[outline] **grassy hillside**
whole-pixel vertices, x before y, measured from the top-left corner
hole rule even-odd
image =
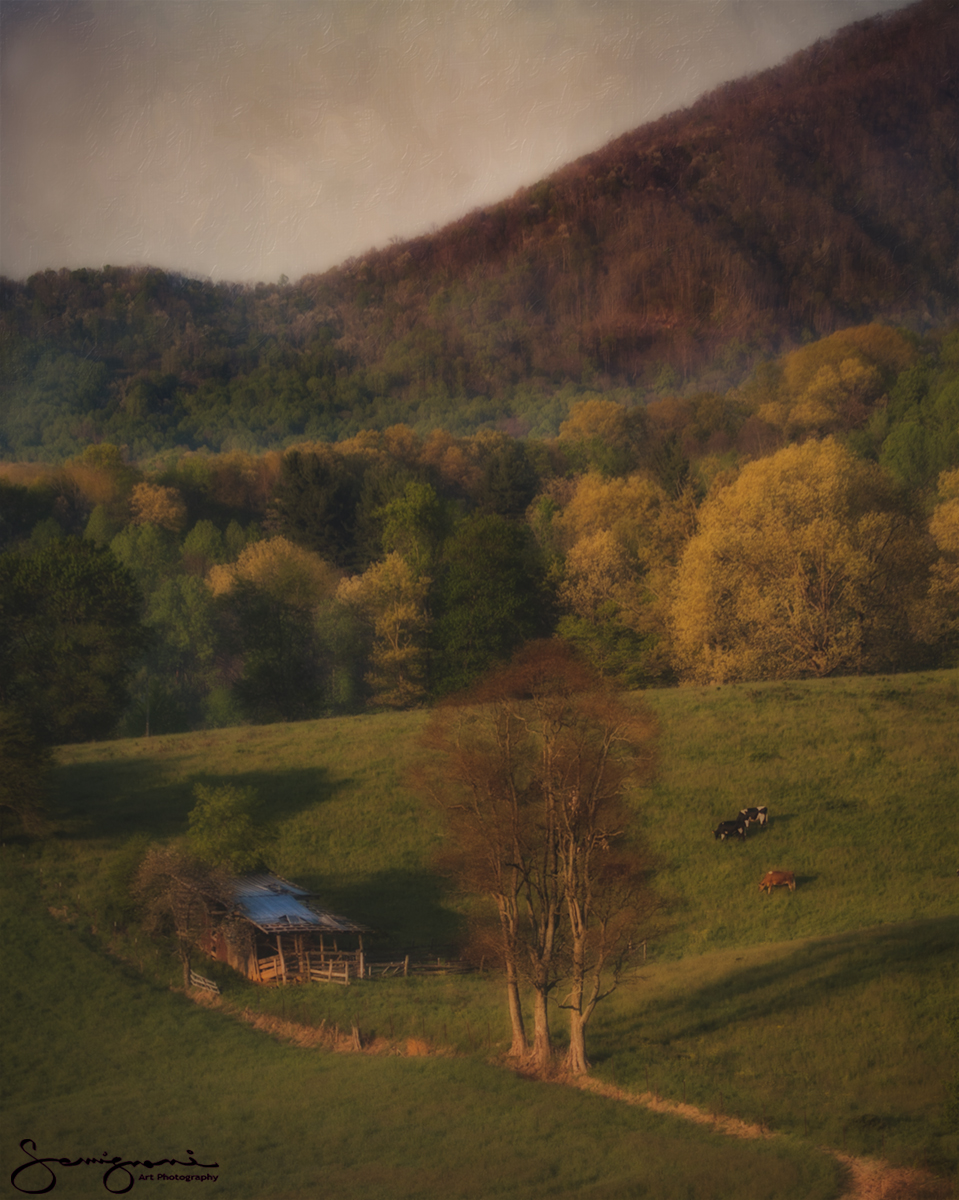
[[[329,1195],[351,1198],[580,1198],[636,1197],[765,1200],[792,1196],[818,1200],[837,1194],[835,1162],[794,1143],[731,1143],[683,1123],[574,1091],[525,1081],[474,1059],[347,1056],[297,1050],[209,1012],[102,957],[89,941],[69,933],[38,907],[30,878],[6,853],[2,916],[8,985],[4,990],[6,1061],[3,1179],[28,1158],[17,1147],[23,1137],[33,1139],[37,1156],[171,1158],[216,1166],[179,1173],[217,1175],[203,1186],[203,1196],[287,1200]],[[57,1166],[57,1195],[103,1196],[102,1168]],[[39,1191],[51,1180],[42,1167],[18,1182]],[[150,1171],[139,1169],[134,1194],[151,1195]]]
[[[661,721],[660,770],[653,788],[635,797],[636,816],[663,864],[660,887],[673,901],[668,928],[656,941],[658,960],[707,949],[837,933],[887,922],[951,915],[959,911],[959,890],[952,884],[959,861],[959,834],[955,820],[959,758],[959,670],[913,675],[654,691],[645,696]],[[65,870],[64,887],[81,891],[81,905],[97,905],[117,849],[134,834],[163,839],[184,832],[196,782],[227,781],[257,790],[277,830],[272,865],[375,929],[383,946],[448,951],[457,934],[457,902],[430,867],[430,856],[442,833],[437,815],[403,784],[426,714],[406,712],[63,747],[56,781],[64,838],[42,850]],[[753,803],[770,807],[769,829],[751,828],[746,845],[715,842],[711,830]],[[760,901],[757,882],[768,868],[794,870],[799,881],[796,894]]]
[[[662,863],[660,886],[669,903],[664,927],[649,934],[646,962],[597,1018],[589,1044],[597,1075],[606,1081],[739,1115],[792,1135],[797,1146],[829,1145],[950,1173],[959,1159],[959,1142],[947,1109],[959,1038],[954,997],[959,993],[958,671],[922,675],[654,692],[645,697],[661,719],[661,767],[655,786],[634,798],[636,813]],[[317,889],[329,905],[375,927],[381,948],[441,953],[454,948],[465,906],[429,866],[440,832],[436,816],[402,781],[425,716],[415,712],[61,748],[56,780],[59,834],[40,845],[8,844],[5,864],[29,869],[8,903],[13,1026],[30,1031],[15,1042],[21,1073],[12,1093],[26,1136],[81,1137],[102,1128],[145,1155],[150,1141],[124,1104],[124,1055],[156,1062],[135,1079],[154,1079],[164,1055],[175,1060],[189,1103],[208,1107],[223,1157],[279,1154],[273,1123],[319,1074],[363,1119],[360,1129],[322,1109],[321,1122],[333,1121],[337,1158],[387,1173],[346,1194],[432,1194],[422,1179],[394,1189],[391,1171],[406,1172],[395,1145],[432,1091],[414,1161],[422,1163],[468,1141],[472,1110],[511,1131],[499,1139],[525,1161],[536,1130],[585,1121],[583,1137],[662,1138],[638,1116],[582,1110],[583,1099],[490,1075],[484,1061],[501,1049],[506,1033],[497,980],[491,976],[398,980],[343,989],[257,989],[213,964],[227,1002],[313,1024],[359,1025],[365,1039],[415,1037],[459,1053],[467,1062],[347,1059],[282,1048],[165,992],[179,970],[169,952],[135,937],[123,885],[145,841],[183,833],[196,781],[229,781],[258,788],[276,822],[275,869]],[[618,1170],[627,1142],[604,1144],[601,1174],[587,1178],[554,1142],[525,1174],[517,1165],[473,1192],[476,1175],[464,1170],[449,1195],[642,1195]],[[664,1148],[669,1177],[696,1195],[759,1195],[775,1175],[778,1196],[834,1195],[831,1173],[796,1174],[795,1160],[766,1176],[742,1146],[730,1147],[712,1193],[681,1173],[702,1170],[712,1135],[686,1134],[698,1149]],[[742,845],[716,843],[710,830],[745,804],[768,804],[772,823]],[[101,1013],[111,996],[127,1028],[104,1076],[94,1083]],[[798,890],[759,897],[757,881],[769,867],[795,871]],[[234,1138],[237,1121],[212,1094],[243,1095],[243,1119],[262,1141]],[[91,1127],[91,1092],[114,1088],[107,1124]],[[300,1195],[317,1163],[298,1155],[299,1180],[275,1195]],[[140,1010],[152,1034],[141,1044],[133,1033]],[[650,1195],[674,1195],[649,1175]],[[428,1114],[450,1122],[441,1139]],[[443,1089],[456,1098],[432,1108]],[[85,1082],[64,1092],[67,1075]],[[104,956],[107,944],[128,963]]]

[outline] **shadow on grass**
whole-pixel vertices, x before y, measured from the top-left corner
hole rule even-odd
[[[825,997],[839,998],[846,989],[859,988],[905,968],[914,976],[953,960],[959,935],[959,917],[950,917],[842,934],[811,942],[770,963],[733,970],[703,986],[670,993],[651,1002],[646,1011],[652,1025],[658,1025],[667,1041],[721,1034],[728,1029],[766,1017],[774,1010],[780,1022],[798,1015],[802,1010],[820,1005]],[[636,1018],[635,1014],[613,1023],[602,1041],[614,1048],[618,1034],[627,1035],[627,1022],[634,1028]]]
[[[305,886],[316,887],[324,903],[332,909],[368,926],[371,931],[363,940],[370,956],[454,957],[466,933],[466,919],[454,910],[450,903],[454,890],[447,880],[426,870],[393,869],[374,874],[363,880],[330,887],[321,879],[301,878]]]
[[[133,763],[126,761],[74,764],[64,773],[51,808],[51,823],[65,842],[92,838],[126,838],[140,833],[159,840],[186,833],[189,812],[196,802],[194,786],[200,783],[210,786],[228,785],[254,791],[258,801],[257,820],[272,824],[333,798],[338,792],[354,785],[349,778],[332,779],[325,767],[266,770],[227,774],[196,772],[174,780],[153,760],[146,759]]]

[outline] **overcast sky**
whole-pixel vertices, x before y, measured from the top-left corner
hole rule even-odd
[[[409,238],[510,194],[618,135],[689,103],[719,83],[764,68],[852,21],[903,6],[903,0],[65,0],[0,0],[0,272],[18,279],[43,268],[147,264],[221,280],[274,280],[318,272],[393,238]]]

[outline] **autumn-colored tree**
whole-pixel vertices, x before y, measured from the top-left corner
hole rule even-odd
[[[395,551],[360,575],[342,581],[337,591],[337,600],[360,615],[371,629],[373,639],[370,654],[370,669],[366,677],[372,691],[371,702],[390,707],[407,707],[422,701],[426,694],[426,635],[429,623],[426,604],[430,583],[429,577],[417,573],[399,553]]]
[[[445,812],[449,836],[445,861],[465,886],[492,899],[498,914],[514,1055],[527,1054],[519,993],[520,978],[528,979],[534,991],[534,1031],[529,1057],[538,1070],[549,1070],[553,1056],[548,1019],[549,998],[562,976],[569,979],[570,1047],[567,1065],[576,1074],[587,1070],[585,1031],[597,1003],[615,987],[638,921],[649,909],[643,872],[649,865],[636,841],[627,837],[628,816],[624,801],[627,788],[650,777],[654,760],[655,721],[642,707],[625,705],[569,646],[555,639],[527,644],[508,664],[437,708],[424,738],[430,754],[417,776]]]
[[[208,583],[215,596],[227,595],[237,584],[246,583],[268,594],[277,600],[300,609],[313,609],[323,600],[335,592],[339,575],[328,563],[317,554],[282,537],[274,537],[246,545],[234,564],[217,564],[211,568],[207,577]]]
[[[138,525],[151,524],[167,530],[179,532],[184,526],[187,518],[186,506],[175,488],[142,482],[133,487],[130,498],[130,505],[133,515],[133,523]]]
[[[659,484],[638,473],[623,479],[605,479],[594,472],[580,478],[574,494],[554,524],[566,555],[558,596],[567,614],[561,620],[561,633],[575,642],[601,671],[633,686],[668,671],[668,602],[676,561],[695,519],[688,496],[674,502]]]
[[[959,469],[942,473],[939,479],[938,494],[939,502],[929,521],[929,531],[939,552],[939,558],[932,564],[928,594],[917,607],[915,622],[919,636],[924,642],[938,644],[945,649],[948,660],[954,662],[959,640]]]
[[[126,462],[117,446],[109,443],[101,443],[86,446],[83,453],[63,464],[52,476],[51,483],[58,497],[59,510],[74,508],[89,513],[99,507],[113,523],[127,520],[129,496],[141,476],[137,468]]]
[[[650,594],[643,585],[639,565],[628,554],[611,531],[603,531],[584,538],[573,546],[566,558],[557,598],[567,610],[556,626],[560,635],[578,648],[604,676],[618,680],[622,685],[637,687],[662,670],[656,648],[658,640],[651,621]]]
[[[829,439],[787,448],[745,466],[735,482],[708,498],[701,508],[699,532],[690,540],[679,566],[672,611],[676,652],[680,667],[690,679],[707,682],[815,676],[870,669],[907,660],[910,643],[908,612],[923,588],[931,555],[928,541],[879,467],[855,458],[836,441]]]
[[[757,415],[761,420],[781,429],[791,438],[813,435],[820,436],[861,425],[897,373],[909,367],[915,361],[916,351],[901,333],[881,325],[868,325],[839,332],[791,353],[784,358],[779,385],[775,393],[759,406]]]

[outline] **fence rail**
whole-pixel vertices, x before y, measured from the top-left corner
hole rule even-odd
[[[416,975],[430,976],[468,973],[474,969],[471,965],[460,960],[427,960],[413,961],[408,955],[400,960],[368,961],[362,953],[353,954],[343,953],[331,955],[303,952],[261,958],[257,959],[257,978],[264,983],[307,982],[325,982],[348,985],[357,980]]]
[[[322,956],[305,952],[301,956],[296,953],[257,959],[258,975],[260,982],[288,982],[295,981],[330,982],[346,985],[359,974],[355,956]],[[362,966],[362,955],[359,961]]]
[[[220,990],[217,984],[213,981],[191,969],[190,972],[190,982],[191,986],[219,995]]]
[[[426,960],[414,961],[407,955],[403,960],[366,962],[366,973],[364,977],[368,979],[392,976],[464,974],[474,970],[471,965],[461,960]]]

